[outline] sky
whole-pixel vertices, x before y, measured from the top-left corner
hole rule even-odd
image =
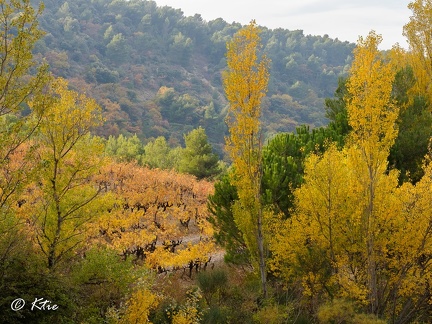
[[[359,36],[367,36],[370,31],[374,30],[383,37],[380,49],[390,49],[396,42],[404,48],[408,47],[405,37],[402,35],[403,27],[409,20],[411,12],[407,7],[410,0],[279,0],[155,0],[158,6],[167,5],[182,10],[186,16],[200,14],[204,20],[208,21],[218,18],[222,18],[229,23],[236,22],[247,24],[254,18],[259,25],[273,29],[278,28],[293,30],[299,29],[303,30],[305,35],[328,35],[332,38],[337,38],[342,41],[357,42]]]

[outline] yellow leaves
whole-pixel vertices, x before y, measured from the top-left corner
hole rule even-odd
[[[223,75],[223,82],[227,98],[230,103],[230,108],[227,120],[231,137],[227,139],[227,148],[236,167],[240,173],[245,172],[253,173],[258,172],[256,165],[258,157],[256,150],[260,144],[260,124],[259,120],[261,112],[260,104],[262,98],[266,93],[269,76],[268,71],[269,60],[263,55],[258,62],[258,51],[260,47],[259,29],[254,22],[237,32],[232,41],[227,44],[227,64],[228,68]],[[243,170],[250,167],[250,171]]]
[[[431,102],[432,98],[432,85],[431,87],[432,71],[431,63],[432,57],[432,1],[428,0],[415,0],[408,5],[408,8],[412,10],[412,15],[409,22],[404,26],[403,31],[404,36],[406,36],[410,48],[410,52],[408,55],[409,63],[413,68],[416,78],[416,82],[412,92],[416,95],[421,94],[426,96]]]
[[[22,213],[32,228],[34,238],[47,258],[49,268],[53,268],[55,264],[67,254],[74,250],[85,238],[87,227],[99,214],[103,206],[98,204],[97,200],[100,190],[98,184],[92,181],[104,161],[103,154],[103,145],[101,139],[90,136],[90,128],[101,124],[100,110],[95,101],[73,91],[67,89],[67,81],[60,79],[52,81],[49,91],[41,97],[43,103],[36,101],[30,105],[45,105],[45,112],[41,118],[37,140],[39,146],[37,150],[39,167],[33,183],[28,186],[23,196],[26,203],[22,210],[28,209],[27,213]]]
[[[189,243],[184,247],[179,247],[177,251],[173,253],[161,246],[157,247],[155,252],[147,255],[146,262],[151,268],[156,268],[160,267],[167,270],[175,268],[176,269],[187,268],[190,262],[204,264],[209,261],[211,256],[216,250],[215,244],[211,241],[203,242],[205,241],[201,241],[194,244]]]
[[[430,258],[432,254],[432,197],[430,193],[432,185],[432,169],[430,165],[425,167],[425,176],[414,186],[408,183],[398,187],[398,172],[387,170],[387,157],[397,132],[394,125],[398,112],[390,98],[394,73],[392,65],[384,61],[376,48],[381,38],[373,33],[365,40],[361,40],[357,49],[348,85],[349,94],[348,103],[349,121],[353,129],[349,143],[340,151],[332,144],[322,156],[312,154],[305,162],[304,184],[295,192],[296,206],[292,219],[285,221],[284,227],[269,241],[273,256],[271,266],[288,280],[300,282],[304,290],[303,295],[312,299],[326,294],[354,299],[358,304],[369,307],[375,313],[381,308],[383,313],[402,310],[406,305],[408,299],[415,304],[424,298],[429,299],[428,285],[432,281]],[[392,300],[394,309],[385,309],[387,300]]]
[[[265,55],[259,55],[260,44],[259,29],[253,20],[249,25],[237,32],[234,36],[232,41],[227,44],[227,64],[228,68],[223,75],[223,82],[226,96],[230,104],[226,121],[229,128],[230,137],[226,138],[226,148],[233,162],[233,178],[239,198],[234,207],[233,213],[235,221],[239,229],[243,233],[244,239],[252,257],[258,256],[262,287],[264,298],[266,298],[266,278],[264,248],[264,237],[262,227],[261,185],[262,171],[261,151],[262,147],[261,131],[260,127],[261,101],[267,90],[269,75],[268,71],[269,61]]]
[[[102,168],[97,180],[110,197],[111,203],[107,211],[100,219],[98,223],[100,234],[97,239],[115,247],[117,251],[125,256],[136,253],[137,260],[140,256],[149,267],[169,269],[185,267],[190,262],[198,261],[203,263],[207,262],[215,247],[212,241],[206,239],[212,234],[211,226],[207,220],[207,210],[206,201],[207,197],[213,190],[213,185],[206,181],[197,181],[193,176],[180,174],[170,171],[140,167],[134,163],[113,163]]]
[[[363,148],[367,156],[371,156],[380,152],[384,152],[386,159],[389,150],[397,135],[397,131],[395,127],[395,122],[398,115],[398,110],[391,98],[392,85],[395,75],[395,70],[392,64],[386,63],[378,50],[378,46],[381,41],[381,36],[371,32],[366,39],[360,38],[358,45],[354,51],[354,60],[350,72],[350,76],[347,85],[349,96],[347,106],[349,122],[353,129],[352,136],[352,140]]]
[[[88,134],[95,127],[101,125],[102,121],[101,109],[94,100],[76,92],[68,89],[68,84],[66,80],[59,78],[52,82],[49,94],[52,99],[48,104],[45,115],[44,114],[40,128],[42,134],[44,135],[43,140],[47,146],[51,147],[56,158],[58,158],[65,154],[76,144],[79,139]]]
[[[0,116],[6,113],[20,111],[22,108],[22,103],[27,102],[29,98],[40,93],[49,79],[48,69],[47,65],[40,65],[37,72],[31,76],[31,69],[39,65],[33,58],[33,49],[35,44],[44,34],[38,27],[37,15],[42,11],[42,4],[36,13],[29,0],[22,0],[20,1],[1,1],[1,21],[2,27],[0,30],[0,53],[2,53],[0,77]]]
[[[120,322],[120,323],[131,324],[151,323],[149,319],[150,312],[157,307],[160,302],[160,297],[153,293],[147,289],[140,289],[132,294],[126,305],[126,311]]]
[[[187,292],[188,296],[185,305],[182,305],[178,311],[174,312],[172,319],[172,324],[196,324],[200,323],[201,318],[202,314],[198,309],[198,303],[202,297],[199,289],[195,290],[191,290]]]

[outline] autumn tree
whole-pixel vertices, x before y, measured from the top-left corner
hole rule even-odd
[[[404,26],[403,33],[406,37],[408,42],[410,51],[407,53],[409,63],[412,67],[416,78],[416,82],[412,90],[413,94],[425,94],[430,103],[432,99],[432,86],[431,86],[432,72],[432,1],[428,0],[414,0],[407,6],[413,12],[409,22]]]
[[[387,157],[397,135],[397,130],[394,125],[398,115],[398,111],[391,99],[392,84],[395,76],[394,66],[385,64],[378,50],[378,45],[381,41],[381,37],[372,32],[365,40],[360,38],[358,45],[354,52],[355,58],[351,69],[347,87],[350,97],[347,107],[349,123],[353,130],[351,134],[353,143],[353,149],[357,150],[357,159],[358,167],[364,168],[365,174],[359,174],[359,179],[365,190],[365,197],[363,214],[361,220],[364,227],[362,235],[366,239],[368,276],[367,281],[369,301],[372,313],[376,313],[380,305],[379,288],[377,274],[375,239],[377,228],[377,219],[379,211],[376,200],[377,192],[380,182],[380,177],[385,171],[387,167]]]
[[[46,257],[48,268],[54,268],[57,263],[80,244],[84,238],[84,234],[87,223],[96,216],[98,212],[93,204],[100,191],[97,184],[91,182],[92,177],[98,170],[101,164],[103,156],[103,146],[100,140],[90,135],[90,130],[101,123],[101,111],[95,101],[68,89],[66,80],[58,79],[51,84],[50,94],[53,99],[41,121],[38,139],[40,146],[38,150],[41,166],[35,181],[26,188],[26,194],[22,197],[26,203],[17,209],[32,227],[34,237],[42,252]]]
[[[36,42],[41,39],[43,33],[38,24],[38,18],[43,9],[43,4],[36,9],[32,7],[29,0],[19,1],[0,1],[0,157],[0,286],[2,306],[16,297],[17,292],[31,291],[40,281],[36,272],[30,273],[23,268],[35,266],[36,257],[28,257],[33,251],[23,231],[22,221],[14,213],[12,207],[18,203],[22,189],[30,180],[35,167],[34,143],[31,138],[38,126],[44,111],[44,101],[42,97],[46,84],[50,78],[47,65],[37,61],[32,55]],[[14,321],[7,316],[12,315],[6,311],[0,310],[5,317],[1,317],[0,321]],[[39,103],[30,109],[28,102],[36,99]]]
[[[344,149],[340,150],[333,144],[323,155],[312,154],[306,161],[304,183],[295,193],[296,209],[293,219],[286,223],[278,238],[272,239],[273,268],[292,282],[297,282],[302,288],[303,297],[309,298],[311,312],[317,312],[320,304],[327,299],[342,298],[354,300],[359,310],[399,323],[406,323],[415,319],[425,319],[430,313],[429,275],[422,269],[428,268],[431,233],[422,215],[430,207],[424,205],[423,196],[428,196],[423,186],[430,181],[430,166],[424,168],[425,175],[415,187],[410,182],[398,187],[398,173],[394,170],[389,172],[387,158],[397,135],[395,124],[398,112],[391,97],[392,85],[395,74],[394,66],[384,60],[377,48],[382,37],[372,32],[365,40],[361,38],[355,52],[355,56],[347,86],[349,96],[347,102],[348,120],[352,130]]]
[[[237,188],[239,200],[233,206],[234,218],[244,237],[245,242],[249,249],[252,257],[258,261],[263,295],[267,298],[266,275],[266,263],[263,227],[263,207],[261,199],[262,155],[262,142],[260,126],[261,101],[266,92],[269,76],[268,72],[269,60],[264,56],[260,56],[260,46],[259,28],[253,20],[249,25],[237,32],[227,46],[227,70],[223,75],[223,82],[227,98],[230,104],[228,115],[226,119],[229,129],[230,136],[226,138],[226,148],[233,162],[234,176],[234,183]]]
[[[6,221],[7,202],[20,187],[25,178],[28,160],[24,158],[19,161],[11,157],[19,151],[23,154],[28,154],[30,150],[23,150],[21,146],[34,133],[43,112],[43,105],[39,104],[29,111],[25,111],[28,106],[28,102],[41,94],[49,78],[46,65],[39,65],[33,58],[32,51],[36,42],[42,37],[43,33],[38,27],[37,17],[42,12],[42,5],[36,12],[28,0],[22,1],[2,1],[0,8],[1,12],[0,39],[0,138],[1,145],[0,150],[0,199],[0,222]],[[13,166],[8,163],[12,160],[22,164]],[[1,224],[0,232],[5,229]],[[37,70],[35,74],[31,75],[33,70]]]

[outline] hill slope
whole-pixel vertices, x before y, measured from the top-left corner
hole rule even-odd
[[[224,118],[226,105],[221,80],[221,72],[225,67],[225,46],[227,40],[240,28],[240,24],[230,24],[221,19],[206,22],[198,15],[186,18],[181,10],[168,7],[158,7],[154,1],[130,0],[79,0],[69,1],[45,0],[45,12],[40,18],[40,24],[47,34],[37,45],[36,54],[47,59],[54,74],[67,78],[72,86],[93,96],[103,106],[107,121],[100,133],[104,135],[135,133],[143,139],[165,135],[172,145],[182,141],[182,134],[200,125],[206,128],[210,140],[220,154],[225,131]],[[332,95],[337,86],[337,77],[346,71],[351,61],[351,54],[354,44],[331,39],[327,36],[304,35],[302,30],[291,31],[283,29],[270,30],[263,27],[262,37],[263,49],[272,60],[271,75],[268,95],[264,104],[264,128],[266,135],[292,130],[299,124],[305,123],[314,126],[325,125],[323,99]]]

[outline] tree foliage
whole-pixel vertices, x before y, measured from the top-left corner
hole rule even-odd
[[[416,94],[420,94],[425,95],[429,102],[431,102],[432,96],[432,89],[430,83],[432,76],[432,70],[431,66],[432,54],[432,2],[429,0],[414,0],[407,7],[413,12],[409,22],[404,26],[403,33],[406,37],[409,45],[410,51],[408,55],[409,62],[413,69],[416,78],[416,82],[412,90]]]
[[[105,136],[136,133],[140,139],[163,136],[182,142],[184,134],[201,126],[205,128],[210,142],[221,156],[226,128],[223,122],[226,104],[220,74],[225,66],[224,56],[227,42],[242,26],[238,23],[229,23],[221,19],[206,21],[199,15],[188,17],[179,10],[149,1],[115,1],[111,0],[93,1],[76,0],[68,2],[67,10],[63,7],[64,3],[46,0],[46,9],[40,17],[40,24],[47,34],[37,45],[36,52],[41,57],[46,57],[55,75],[65,77],[78,89],[86,88],[87,94],[96,99],[103,108],[108,127],[99,131]],[[269,85],[269,104],[263,119],[263,132],[266,136],[281,132],[294,131],[296,127],[304,123],[313,127],[327,124],[322,107],[322,100],[333,93],[338,76],[345,73],[351,61],[354,44],[331,38],[327,35],[319,36],[307,35],[302,30],[268,29],[264,27],[261,36],[263,48],[274,63],[271,67],[272,81]],[[160,104],[158,91],[162,87],[173,88],[175,95],[171,103]],[[215,108],[212,120],[207,118],[205,110],[212,102]],[[113,113],[112,104],[118,105],[117,114]],[[280,97],[289,99],[280,104]]]
[[[227,70],[224,74],[223,79],[226,95],[230,105],[227,120],[230,136],[226,138],[226,146],[233,163],[233,179],[239,199],[234,203],[233,210],[234,219],[242,234],[253,260],[258,261],[261,278],[263,296],[267,298],[263,224],[263,210],[261,194],[262,162],[262,142],[260,125],[261,107],[261,101],[266,92],[269,77],[268,72],[269,61],[265,56],[259,57],[260,42],[259,29],[253,20],[248,26],[236,33],[232,41],[227,44]]]
[[[48,268],[53,268],[63,258],[80,244],[84,238],[85,226],[97,213],[90,210],[96,207],[93,203],[100,190],[89,182],[96,173],[102,162],[101,153],[103,149],[102,143],[98,139],[90,137],[90,130],[102,122],[100,110],[95,101],[68,89],[66,80],[59,79],[52,82],[50,94],[52,100],[46,108],[46,112],[41,121],[39,134],[37,139],[41,145],[38,151],[40,162],[40,169],[33,183],[28,186],[22,198],[25,203],[17,208],[19,212],[32,228],[34,237],[42,252],[46,256]]]
[[[185,144],[185,148],[182,150],[178,168],[180,172],[188,173],[194,175],[199,179],[207,178],[215,176],[220,172],[218,164],[218,156],[212,152],[212,147],[208,142],[205,130],[201,127],[199,127],[184,136]]]
[[[380,37],[372,33],[366,38],[359,41],[347,86],[349,94],[347,104],[349,123],[353,129],[345,146],[341,151],[333,144],[323,155],[313,154],[306,160],[304,183],[295,193],[295,213],[291,220],[287,221],[271,244],[274,257],[272,267],[289,281],[299,285],[312,313],[318,312],[318,317],[343,315],[330,315],[330,311],[317,310],[325,301],[340,298],[352,300],[360,313],[367,313],[399,323],[407,323],[416,319],[422,321],[430,316],[429,275],[424,270],[429,267],[430,230],[422,210],[423,202],[419,202],[429,194],[422,191],[430,180],[430,165],[424,168],[425,175],[415,187],[410,183],[398,186],[398,173],[387,169],[387,158],[397,135],[396,123],[397,108],[392,101],[391,94],[395,68],[390,64],[385,62],[377,50]]]

